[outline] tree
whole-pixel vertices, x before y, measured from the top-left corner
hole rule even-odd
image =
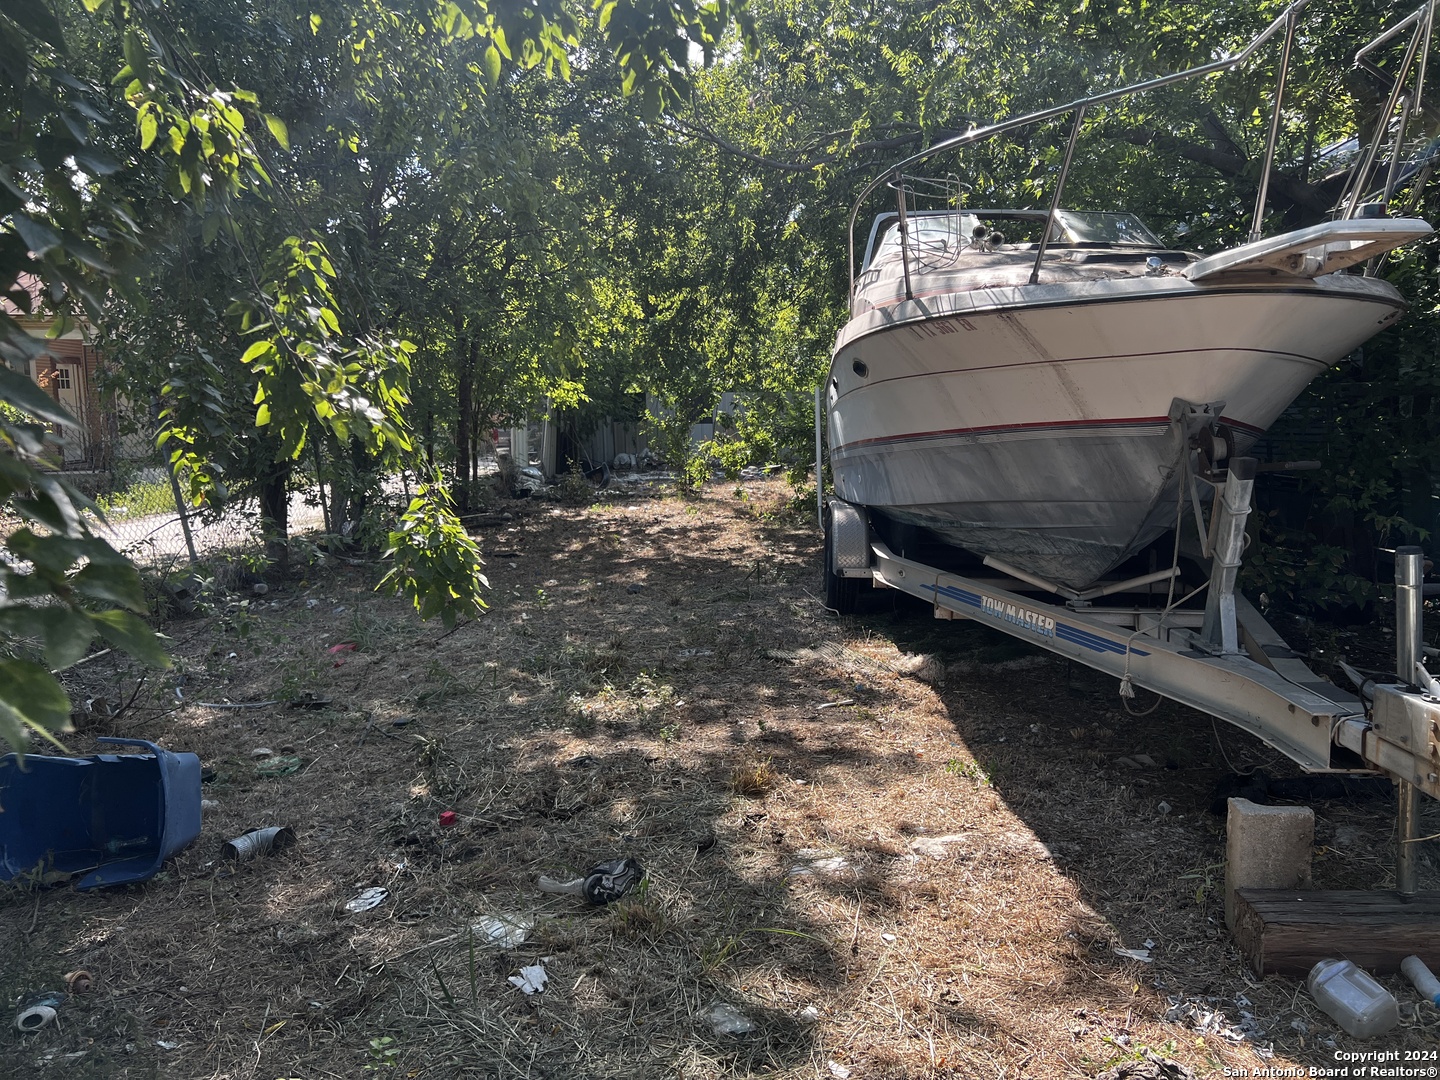
[[[38,303],[64,317],[81,311],[99,322],[109,290],[124,292],[141,250],[162,251],[178,266],[226,238],[224,253],[248,269],[240,295],[194,290],[185,302],[164,394],[162,439],[200,497],[224,496],[223,468],[252,475],[268,499],[271,523],[283,526],[274,493],[316,437],[381,458],[411,449],[405,386],[413,347],[341,304],[335,264],[317,230],[292,230],[260,246],[250,208],[277,205],[270,179],[275,162],[252,134],[265,128],[282,153],[290,149],[289,125],[237,79],[227,91],[205,63],[230,59],[239,70],[273,55],[275,23],[198,3],[161,7],[106,0],[60,5],[60,19],[43,0],[15,0],[0,16],[0,271],[9,305],[0,315],[0,402],[8,408],[0,422],[0,503],[18,522],[8,537],[0,627],[10,658],[0,661],[0,735],[19,748],[26,727],[48,733],[68,723],[66,696],[46,667],[77,659],[97,633],[144,659],[163,664],[163,650],[134,612],[144,608],[135,569],[92,533],[84,515],[99,510],[47,470],[44,424],[71,420],[15,369],[37,351],[18,320]],[[578,21],[561,1],[489,4],[469,0],[430,7],[418,19],[374,4],[329,8],[334,22],[347,29],[358,99],[377,98],[365,55],[406,29],[473,45],[489,86],[496,86],[507,64],[567,73]],[[711,55],[725,27],[744,14],[741,5],[640,2],[606,4],[599,17],[631,91],[654,113],[684,90],[690,44]],[[425,485],[390,537],[393,566],[384,583],[413,595],[422,615],[453,619],[481,605],[478,551],[454,519],[442,488]],[[239,356],[212,353],[198,332],[202,318],[227,306],[243,348]],[[103,88],[109,72],[90,71],[68,51],[67,35],[86,38],[85,56],[118,66],[119,104]],[[170,309],[152,293],[141,309],[157,342]],[[254,385],[253,418],[243,425],[235,413],[237,385]],[[333,114],[323,131],[337,134],[346,124]],[[323,13],[306,19],[314,36],[326,22]],[[210,30],[212,52],[193,47]]]

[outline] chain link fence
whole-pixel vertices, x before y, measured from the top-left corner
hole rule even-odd
[[[96,500],[106,515],[94,531],[139,565],[163,575],[198,563],[257,554],[263,549],[258,506],[253,500],[233,503],[220,512],[200,511],[184,503],[180,490],[164,466],[121,460],[115,466],[63,473],[62,477]],[[317,491],[292,492],[289,507],[289,533],[294,535],[324,528],[324,516]]]

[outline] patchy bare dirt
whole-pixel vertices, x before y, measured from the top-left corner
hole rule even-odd
[[[1333,1066],[1335,1049],[1436,1047],[1440,1013],[1405,1006],[1403,1027],[1375,1044],[1355,1044],[1317,1010],[1295,980],[1249,978],[1222,927],[1222,821],[1206,811],[1226,766],[1290,771],[1250,738],[1169,703],[1141,719],[1124,711],[1114,683],[971,624],[934,622],[909,607],[842,621],[818,600],[818,534],[777,483],[714,486],[693,502],[637,493],[582,509],[506,502],[483,533],[494,603],[487,618],[447,635],[373,592],[374,568],[331,565],[251,603],[171,624],[178,669],[146,685],[125,713],[74,735],[71,750],[91,753],[95,734],[140,736],[198,754],[213,770],[203,836],[147,885],[93,894],[58,888],[0,893],[1,991],[7,1004],[83,966],[97,985],[61,1006],[59,1027],[0,1035],[0,1075],[145,1078],[424,1077],[1092,1077],[1153,1047],[1207,1077],[1229,1067]],[[1317,803],[1316,885],[1382,887],[1391,879],[1393,809],[1383,800]],[[600,910],[534,886],[621,854],[641,860],[649,880],[623,901]],[[238,866],[221,859],[222,842],[252,826],[293,825],[296,845]],[[76,696],[129,700],[137,673],[102,658],[71,673]],[[495,914],[534,924],[527,941],[510,951],[490,946],[476,926]],[[305,692],[333,699],[327,709],[226,709],[207,706],[294,698]],[[301,760],[301,771],[267,780],[250,756],[260,746]],[[739,1010],[755,1030],[721,1035],[704,1016],[718,1002]],[[542,962],[550,982],[526,997],[507,978]],[[389,890],[380,907],[353,915],[344,904],[374,885]],[[1422,859],[1422,886],[1440,885],[1433,846]],[[1115,952],[1150,949],[1148,963]],[[1433,803],[1423,829],[1440,833]]]

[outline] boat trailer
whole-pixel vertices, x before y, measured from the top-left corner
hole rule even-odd
[[[1003,577],[966,577],[899,555],[873,531],[867,509],[822,494],[819,509],[825,536],[826,604],[846,615],[855,610],[863,582],[907,593],[929,604],[936,619],[970,619],[1118,678],[1123,698],[1138,686],[1237,726],[1289,757],[1307,772],[1385,775],[1395,782],[1398,793],[1397,891],[1403,896],[1417,892],[1419,795],[1440,799],[1440,683],[1424,668],[1422,554],[1417,546],[1396,549],[1397,673],[1377,681],[1346,668],[1359,693],[1344,690],[1316,675],[1236,588],[1256,468],[1255,459],[1240,457],[1209,481],[1215,492],[1208,530],[1196,504],[1196,522],[1211,569],[1208,583],[1186,596],[1159,606],[1127,599],[1168,581],[1172,598],[1178,567],[1077,592],[1031,577],[989,556],[984,563]],[[1179,604],[1205,590],[1205,609]],[[1057,594],[1059,602],[1036,598],[1035,592]]]

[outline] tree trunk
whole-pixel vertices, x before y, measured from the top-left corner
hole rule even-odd
[[[367,507],[374,469],[374,464],[366,447],[360,439],[352,436],[350,442],[352,474],[350,478],[352,482],[348,503],[348,513],[342,528],[346,522],[352,526],[347,535],[347,547],[358,535],[359,527]]]
[[[333,539],[328,543],[342,543],[339,539],[343,524],[347,518],[348,510],[348,489],[343,477],[343,459],[342,448],[338,440],[331,434],[326,434],[326,457],[328,468],[329,495],[328,524]]]
[[[261,524],[267,562],[283,575],[288,573],[288,488],[292,465],[287,462],[272,466],[270,473],[262,482],[260,490]]]
[[[471,511],[474,433],[472,424],[475,341],[465,336],[457,336],[456,352],[457,374],[456,454],[455,459],[456,489],[455,494],[457,507],[462,513]]]

